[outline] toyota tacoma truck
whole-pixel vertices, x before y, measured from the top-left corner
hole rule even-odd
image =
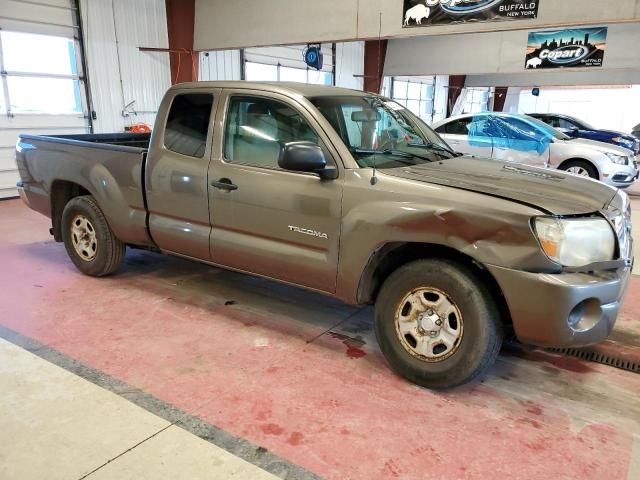
[[[163,98],[152,134],[19,136],[16,152],[21,197],[29,207],[51,218],[51,233],[65,248],[74,265],[86,275],[103,276],[117,272],[128,247],[149,249],[317,291],[354,305],[375,304],[375,331],[381,350],[392,369],[416,384],[435,389],[448,388],[470,381],[492,366],[505,336],[513,333],[524,343],[549,347],[582,346],[602,341],[610,334],[623,300],[633,261],[629,201],[625,193],[596,181],[556,171],[460,156],[416,116],[396,102],[374,94],[331,87],[280,83],[204,82],[174,85]]]

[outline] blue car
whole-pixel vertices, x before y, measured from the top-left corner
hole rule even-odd
[[[586,123],[573,117],[559,114],[542,114],[538,113],[529,115],[542,121],[561,131],[571,137],[588,139],[616,145],[633,151],[634,155],[640,154],[640,140],[632,135],[614,131],[608,130],[595,129]]]

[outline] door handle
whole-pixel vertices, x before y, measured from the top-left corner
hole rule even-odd
[[[211,181],[210,184],[213,187],[223,190],[230,191],[237,190],[238,186],[234,184],[233,184],[231,180],[227,178],[222,178],[217,181]]]

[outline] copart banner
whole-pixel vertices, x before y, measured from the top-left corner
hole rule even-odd
[[[538,7],[541,0],[404,0],[403,19],[403,27],[412,27],[472,22],[478,22],[500,20],[512,20],[533,19],[537,17]]]
[[[551,31],[533,32],[529,33],[525,65],[525,69],[546,69],[575,67],[579,68],[592,67],[602,67],[606,47],[607,27],[595,27],[591,28],[564,29]]]

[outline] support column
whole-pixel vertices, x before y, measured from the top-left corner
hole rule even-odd
[[[447,102],[447,116],[451,116],[453,109],[455,105],[456,101],[460,95],[465,85],[466,79],[466,75],[450,75],[449,78],[448,101]]]
[[[365,42],[364,57],[364,90],[370,92],[378,94],[381,92],[383,77],[384,64],[386,56],[387,46],[387,40],[372,40]]]
[[[507,97],[508,87],[495,87],[494,92],[493,110],[497,112],[503,112],[504,108]]]
[[[168,34],[171,75],[172,84],[197,81],[199,64],[198,57],[198,52],[193,51],[194,39],[195,11],[195,0],[165,0]]]

